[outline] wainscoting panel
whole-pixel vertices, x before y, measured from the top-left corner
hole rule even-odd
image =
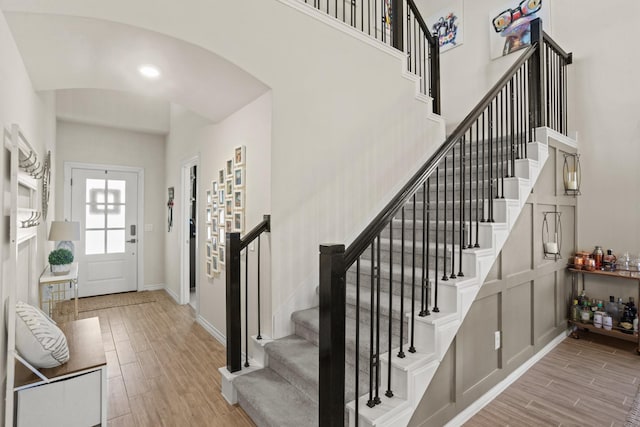
[[[445,357],[409,425],[440,427],[504,379],[565,329],[571,288],[571,277],[566,272],[567,258],[575,251],[576,241],[575,227],[577,208],[577,198],[564,195],[562,176],[563,153],[575,151],[570,147],[557,145],[551,142],[549,148],[549,158],[510,235]],[[544,260],[542,240],[543,211],[562,211],[562,257],[557,260]],[[501,349],[494,350],[494,331],[501,331]]]

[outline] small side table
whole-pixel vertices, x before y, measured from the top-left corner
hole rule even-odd
[[[52,317],[55,304],[66,299],[66,286],[61,286],[70,283],[74,292],[74,318],[78,320],[78,262],[73,262],[70,271],[67,275],[54,275],[50,270],[49,266],[46,267],[39,279],[39,298],[40,308],[44,311],[48,313],[49,317]],[[49,299],[44,301],[44,290],[49,286]],[[43,305],[46,302],[49,310],[45,310]]]

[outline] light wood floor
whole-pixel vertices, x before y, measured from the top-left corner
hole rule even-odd
[[[108,364],[108,423],[109,427],[184,426],[255,426],[241,408],[229,405],[221,395],[219,367],[225,366],[226,355],[224,347],[196,323],[193,310],[189,305],[179,306],[163,291],[154,291],[155,302],[116,307],[80,313],[80,318],[99,317]]]
[[[242,408],[229,405],[220,394],[220,378],[218,368],[225,365],[225,348],[196,323],[193,309],[189,305],[179,306],[163,291],[154,291],[153,298],[157,301],[79,313],[81,318],[99,316],[108,364],[108,418],[110,427],[133,426],[254,426]],[[568,338],[464,425],[468,427],[525,426],[622,426],[640,384],[640,356],[635,355],[632,343],[595,335],[577,340]]]
[[[579,340],[567,338],[469,421],[465,427],[525,426],[622,426],[640,385],[640,356],[635,355],[633,343],[597,335],[587,336],[583,334]]]

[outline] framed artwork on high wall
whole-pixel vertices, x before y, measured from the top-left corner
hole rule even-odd
[[[230,159],[226,161],[226,178],[229,178],[233,173],[233,159]]]
[[[225,262],[226,254],[224,250],[220,251],[219,250],[218,257],[218,264],[220,265],[225,264]]]
[[[544,31],[551,34],[550,0],[511,0],[506,2],[500,7],[493,10],[489,17],[489,28],[490,48],[491,58],[494,59],[504,56],[525,48],[531,44],[530,22],[539,17],[542,20]]]
[[[234,169],[234,177],[233,184],[235,188],[240,188],[244,187],[245,183],[245,168],[241,167],[238,167]]]
[[[218,173],[218,182],[220,186],[223,186],[226,180],[225,169],[220,169]]]
[[[234,149],[234,162],[235,166],[245,165],[246,146],[239,146]]]

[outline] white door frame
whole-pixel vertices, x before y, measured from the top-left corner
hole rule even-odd
[[[71,185],[72,169],[76,168],[81,169],[97,170],[98,171],[111,170],[121,172],[132,172],[138,174],[138,187],[137,228],[138,232],[136,236],[138,240],[137,253],[137,291],[144,290],[144,190],[144,168],[115,165],[98,164],[78,162],[64,162],[64,219],[70,221],[71,219]]]
[[[196,155],[185,160],[183,160],[181,168],[181,200],[179,202],[182,207],[181,211],[180,242],[180,304],[188,304],[190,299],[190,268],[189,259],[190,255],[189,251],[190,231],[189,223],[191,202],[190,199],[190,173],[193,166],[197,166],[197,176],[200,176],[200,154]],[[200,313],[199,295],[200,297],[199,262],[199,223],[198,219],[199,211],[199,193],[196,188],[196,223],[195,256],[196,278],[196,315]],[[197,187],[200,187],[200,180],[197,178]]]

